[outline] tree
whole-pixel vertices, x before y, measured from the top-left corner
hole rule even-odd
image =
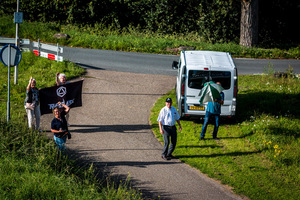
[[[241,12],[240,33],[240,45],[248,47],[252,47],[258,44],[258,0],[241,0]]]

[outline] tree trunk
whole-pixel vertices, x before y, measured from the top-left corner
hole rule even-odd
[[[258,44],[258,0],[241,0],[241,14],[240,33],[240,45],[248,47],[252,47]]]

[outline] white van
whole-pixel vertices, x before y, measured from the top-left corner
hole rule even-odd
[[[200,105],[199,101],[200,97],[198,96],[205,83],[209,81],[220,82],[222,86],[225,90],[223,91],[224,95],[224,105],[221,106],[221,116],[234,117],[236,109],[236,99],[238,90],[237,85],[237,69],[230,54],[226,52],[204,51],[181,51],[179,62],[174,61],[172,67],[173,69],[177,69],[178,71],[176,87],[176,91],[177,109],[181,117],[196,116],[205,116],[206,104]]]

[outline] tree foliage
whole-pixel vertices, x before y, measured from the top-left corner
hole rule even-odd
[[[102,24],[117,28],[122,28],[132,26],[157,32],[172,34],[174,32],[179,33],[196,32],[203,38],[208,41],[215,42],[227,42],[231,41],[238,42],[239,38],[241,4],[239,0],[195,0],[191,1],[183,0],[42,0],[20,0],[20,11],[24,13],[24,20],[45,22],[54,21],[63,24],[82,24],[87,25]],[[271,42],[299,42],[296,23],[299,18],[300,2],[295,0],[288,0],[284,1],[276,0],[261,0],[259,3],[259,42],[267,44]],[[3,0],[0,5],[0,15],[12,14],[16,9],[16,0]]]

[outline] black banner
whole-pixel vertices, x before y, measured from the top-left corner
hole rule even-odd
[[[40,105],[41,115],[45,114],[52,113],[52,109],[58,106],[56,103],[61,102],[65,104],[71,108],[74,107],[78,107],[82,106],[82,88],[83,80],[75,82],[74,82],[59,86],[56,86],[48,88],[44,88],[40,90]]]

